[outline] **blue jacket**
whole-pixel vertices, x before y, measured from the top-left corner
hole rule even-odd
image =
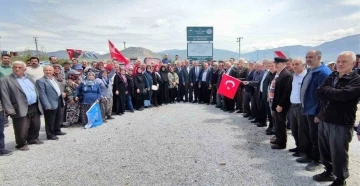
[[[79,103],[84,104],[90,104],[90,105],[94,104],[96,100],[100,100],[101,96],[101,90],[99,84],[95,83],[93,86],[88,86],[83,84],[85,83],[81,83],[77,88],[74,95],[75,97],[82,96],[81,102]]]
[[[317,115],[319,111],[319,101],[317,97],[316,96],[316,90],[324,81],[331,73],[331,71],[324,63],[320,63],[322,64],[312,73],[312,76],[309,82],[304,95],[304,113],[307,115]],[[305,79],[306,75],[304,78]]]

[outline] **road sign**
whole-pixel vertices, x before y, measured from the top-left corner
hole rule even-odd
[[[213,27],[187,27],[187,41],[213,41]]]
[[[206,58],[204,57],[188,57],[187,59],[190,61],[196,60],[200,62],[203,61],[213,60],[213,58],[211,57]]]
[[[197,57],[212,58],[213,54],[213,43],[187,43],[187,56],[190,57]]]

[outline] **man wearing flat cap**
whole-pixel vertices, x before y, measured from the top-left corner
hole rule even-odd
[[[287,59],[283,58],[276,57],[274,60],[275,65],[277,70],[277,74],[275,75],[274,82],[275,80],[274,97],[272,103],[272,109],[273,111],[275,132],[276,139],[271,141],[273,144],[271,149],[285,149],[287,140],[286,122],[286,118],[290,105],[290,98],[292,87],[292,74],[286,69],[286,65]]]

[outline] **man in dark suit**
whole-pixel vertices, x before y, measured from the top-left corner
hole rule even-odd
[[[190,71],[190,93],[191,95],[193,91],[194,93],[194,101],[191,103],[195,103],[198,102],[198,98],[200,93],[199,84],[198,85],[199,79],[200,76],[199,76],[201,68],[198,65],[198,61],[193,61],[193,67]]]
[[[235,100],[233,99],[229,99],[231,98],[224,97],[224,106],[223,110],[226,111],[230,112],[230,113],[235,111]],[[230,62],[226,62],[225,65],[225,70],[226,72],[224,73],[232,77],[236,78],[238,74],[237,75],[237,70],[232,66]]]
[[[249,73],[249,69],[248,68],[244,66],[245,62],[245,59],[241,58],[240,58],[238,62],[238,76],[237,78],[241,81],[245,81],[246,79],[247,74]],[[239,110],[235,113],[243,113],[243,96],[244,86],[239,86],[236,94],[236,98],[237,110]]]
[[[40,115],[43,112],[41,104],[39,100],[39,95],[37,91],[35,86],[35,82],[31,79],[29,79],[25,73],[26,69],[26,64],[21,61],[15,61],[12,65],[13,72],[12,74],[1,79],[1,98],[3,107],[7,114],[11,116],[13,123],[14,130],[16,143],[19,150],[25,151],[29,150],[28,144],[43,144],[43,142],[39,140],[40,122]]]
[[[182,73],[183,75],[182,70],[181,61],[176,61],[176,67],[175,71],[177,74],[179,78],[179,82],[177,92],[177,102],[184,101],[183,99],[184,89],[183,80]]]
[[[252,110],[251,111],[255,116],[255,120],[250,122],[253,123],[257,124],[260,122],[259,115],[259,103],[260,87],[261,81],[263,77],[265,72],[263,69],[263,64],[262,62],[258,62],[254,64],[255,68],[255,71],[253,75],[253,79],[250,81],[246,81],[245,80],[244,85],[248,86],[252,86],[254,90],[254,94],[251,97],[251,106]]]
[[[64,106],[64,102],[62,92],[59,85],[53,75],[54,73],[54,68],[51,66],[45,66],[43,70],[45,75],[36,82],[36,86],[39,93],[40,100],[44,110],[45,124],[46,134],[48,140],[56,140],[58,139],[57,135],[64,135],[67,133],[61,132],[60,128],[62,115],[62,107]]]
[[[220,69],[219,71],[218,67],[218,63],[216,61],[212,63],[211,72],[212,75],[211,80],[212,78],[211,85],[211,104],[214,105],[215,105],[217,100],[216,101],[217,89],[218,88],[217,83]]]
[[[220,60],[218,64],[218,70],[219,70],[218,74],[217,85],[217,89],[218,91],[221,81],[222,77],[225,71],[224,70],[224,62]],[[221,95],[217,93],[216,96],[216,108],[223,108],[223,105],[224,103],[222,95]]]
[[[192,92],[190,92],[190,74],[191,68],[189,62],[189,60],[185,60],[185,64],[183,68],[182,69],[182,79],[184,90],[185,98],[185,102],[192,101],[193,97]]]
[[[285,149],[287,140],[286,125],[286,119],[287,113],[290,107],[290,98],[292,87],[292,74],[286,69],[286,65],[287,59],[278,57],[274,59],[277,71],[277,75],[275,77],[275,85],[274,96],[272,104],[273,115],[275,120],[274,124],[276,129],[275,133],[276,137],[276,140],[272,141],[273,145],[272,144],[272,149]]]
[[[208,66],[208,63],[203,63],[203,68],[200,73],[199,78],[199,87],[201,94],[200,92],[199,99],[199,103],[206,103],[208,106],[210,103],[210,91],[212,87],[212,83],[211,85],[212,79],[212,74],[211,70]]]
[[[243,116],[246,118],[254,119],[253,114],[256,114],[251,112],[250,104],[251,100],[251,96],[253,95],[254,90],[252,86],[245,86],[243,82],[241,82],[240,86],[244,86],[243,102],[244,114]],[[247,75],[245,79],[246,81],[250,81],[253,79],[253,75],[255,71],[254,68],[255,61],[249,61],[249,70]]]

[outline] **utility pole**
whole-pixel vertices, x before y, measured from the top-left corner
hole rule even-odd
[[[239,44],[239,59],[241,56],[241,39],[243,39],[243,37],[239,37],[238,36],[237,41]]]
[[[124,47],[125,50],[126,48],[126,43],[127,42],[123,41]]]
[[[0,38],[0,54],[2,54],[1,43],[1,35]]]
[[[38,44],[38,38],[36,37],[32,37],[34,38],[35,46],[36,44],[36,49],[37,57],[39,58]]]

